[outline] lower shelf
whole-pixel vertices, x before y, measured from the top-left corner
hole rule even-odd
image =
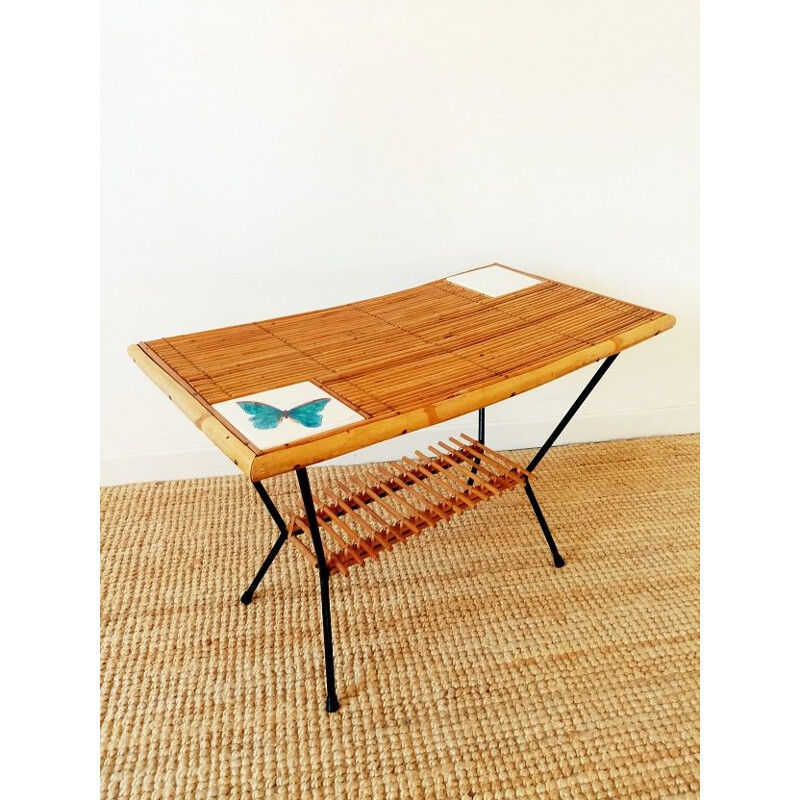
[[[523,486],[532,474],[505,456],[492,450],[466,434],[428,448],[429,453],[415,451],[415,458],[405,458],[388,466],[379,465],[366,474],[370,484],[354,478],[355,487],[349,487],[340,482],[333,486],[319,488],[313,498],[326,561],[331,572],[347,575],[351,567],[362,564],[401,543],[512,488]],[[306,515],[296,514],[288,520],[289,540],[315,567],[318,563],[310,541],[309,521]],[[299,538],[301,534],[309,534],[305,542]]]

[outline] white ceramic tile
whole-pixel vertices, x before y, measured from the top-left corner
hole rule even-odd
[[[491,297],[496,297],[529,288],[542,282],[541,280],[518,272],[499,265],[492,265],[478,269],[448,277],[447,280],[455,284]]]
[[[264,450],[361,421],[364,417],[311,382],[302,382],[214,404],[214,409],[255,445]],[[303,409],[304,405],[317,400],[327,400],[328,402]],[[256,403],[247,412],[240,403]],[[258,428],[256,422],[262,425],[274,423],[274,427]],[[291,410],[295,412],[297,419],[290,415]],[[315,427],[311,423],[320,421],[319,426]]]

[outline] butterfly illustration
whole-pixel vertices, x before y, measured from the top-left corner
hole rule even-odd
[[[330,402],[330,398],[322,398],[304,403],[288,410],[284,410],[256,401],[237,401],[237,405],[250,417],[251,424],[258,430],[267,430],[276,428],[282,420],[291,418],[305,427],[310,428],[317,428],[321,426],[323,409]]]

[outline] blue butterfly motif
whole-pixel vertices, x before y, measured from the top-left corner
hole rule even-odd
[[[284,410],[256,401],[237,401],[237,405],[250,417],[251,424],[258,430],[267,430],[276,428],[282,420],[291,418],[305,427],[310,428],[317,428],[321,426],[323,409],[330,402],[330,398],[322,398],[304,403],[288,410]]]

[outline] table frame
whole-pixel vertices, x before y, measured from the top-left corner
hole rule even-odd
[[[324,552],[309,478],[305,466],[294,469],[307,518],[317,564],[319,579],[327,696],[326,701],[326,710],[333,713],[339,709],[339,702],[336,690],[329,581],[330,571]],[[252,481],[253,485],[278,529],[279,535],[252,581],[240,598],[243,604],[248,605],[252,602],[254,594],[278,554],[289,537],[289,530],[286,522],[261,481]],[[617,357],[616,353],[606,358],[575,401],[526,467],[526,471],[533,472]],[[566,563],[559,552],[543,512],[527,476],[524,483],[524,490],[553,557],[554,566],[561,569]],[[485,408],[479,408],[478,413],[478,439],[481,444],[485,443]],[[476,475],[477,468],[473,465],[472,472]],[[480,463],[480,459],[475,458],[476,464]]]

